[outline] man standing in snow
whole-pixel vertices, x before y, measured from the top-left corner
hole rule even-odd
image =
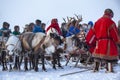
[[[88,38],[90,39],[88,40],[86,40],[89,44],[93,42],[91,41],[95,39],[96,41],[95,40],[96,45],[92,54],[92,55],[94,58],[94,64],[95,62],[94,68],[94,72],[99,71],[100,60],[101,61],[105,61],[106,65],[106,72],[114,72],[113,69],[113,62],[117,60],[118,58],[118,52],[116,43],[120,42],[119,41],[118,32],[115,22],[112,19],[114,15],[113,11],[111,9],[107,9],[104,11],[104,15],[99,19],[95,22],[94,27],[90,30],[92,30],[92,33],[89,34],[88,32],[87,36],[92,36]]]

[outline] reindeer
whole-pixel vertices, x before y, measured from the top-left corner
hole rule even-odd
[[[50,49],[51,46],[53,49],[52,51],[51,49],[51,53],[54,53],[57,48],[57,47],[60,43],[59,38],[58,40],[58,36],[56,36],[50,33],[51,34],[47,35],[43,33],[39,32],[40,33],[25,32],[27,33],[23,33],[21,36],[21,40],[23,49],[25,55],[24,56],[25,66],[25,70],[28,70],[27,65],[27,60],[28,54],[31,55],[33,55],[33,60],[32,58],[33,62],[33,67],[35,71],[38,71],[38,62],[39,56],[40,56],[42,63],[42,70],[46,71],[45,64],[44,65],[45,61],[44,63],[45,56],[45,53],[47,53],[47,50]],[[53,68],[55,68],[55,64],[54,63]],[[52,60],[55,61],[55,59]]]
[[[63,48],[62,47],[58,47],[63,43],[62,39],[63,37],[59,35],[58,34],[58,33],[55,29],[51,27],[47,32],[48,37],[50,34],[50,37],[54,39],[54,42],[52,42],[52,46],[50,42],[49,45],[47,41],[47,45],[51,46],[45,49],[47,53],[48,54],[52,55],[52,59],[53,69],[56,69],[56,65],[57,63],[58,67],[63,68],[60,63],[60,54],[63,53]]]
[[[85,42],[85,34],[84,30],[81,30],[79,33],[75,34],[68,31],[69,34],[70,32],[71,36],[66,37],[65,40],[65,50],[67,54],[68,52],[68,60],[66,64],[67,65],[69,61],[70,58],[76,56],[74,57],[78,56],[76,57],[80,56],[79,59],[78,59],[76,64],[75,67],[77,65],[78,61],[80,59],[81,64],[83,62],[84,62],[82,54],[87,53],[88,49],[87,50],[87,46]],[[75,20],[76,21],[75,25],[74,26],[79,28],[80,30],[81,27],[79,23],[80,22],[82,21],[82,15],[81,17],[75,14],[76,18],[76,20],[75,17],[72,17],[68,18],[67,16],[68,23],[65,24],[68,24],[65,26],[69,28],[69,26],[71,23],[71,22]],[[66,22],[65,19],[63,20]]]
[[[3,71],[9,69],[7,68],[7,64],[8,62],[10,66],[9,67],[10,72],[12,69],[12,64],[14,64],[14,68],[17,69],[21,70],[20,69],[20,61],[22,48],[21,47],[21,40],[20,42],[19,37],[11,34],[6,43],[5,42],[5,47],[2,51],[2,55],[1,53],[2,57],[2,61],[3,69],[2,68]]]

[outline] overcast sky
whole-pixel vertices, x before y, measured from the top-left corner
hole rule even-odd
[[[117,23],[120,18],[120,0],[0,0],[0,26],[2,26],[2,23],[5,21],[9,22],[11,26],[10,27],[13,31],[13,26],[16,25],[20,25],[20,27],[24,27],[24,25],[30,23],[30,22],[34,22],[36,19],[40,19],[41,20],[48,25],[49,25],[52,18],[58,18],[59,24],[64,21],[62,19],[63,17],[66,18],[68,16],[74,16],[74,14],[78,14],[82,15],[83,19],[82,23],[88,23],[88,21],[92,21],[94,22],[100,17],[103,15],[103,11],[107,8],[111,8],[114,12],[114,16],[113,20]],[[21,29],[22,31],[22,28]]]

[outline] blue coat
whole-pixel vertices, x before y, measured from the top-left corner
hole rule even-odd
[[[66,37],[73,35],[75,35],[79,33],[80,31],[81,30],[73,26],[70,26],[66,35]]]
[[[44,34],[43,28],[42,30],[41,26],[39,26],[35,25],[33,29],[34,34],[35,33],[39,32],[43,32]]]

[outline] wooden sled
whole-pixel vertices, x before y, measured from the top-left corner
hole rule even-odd
[[[65,65],[67,66],[69,62],[71,59],[72,58],[76,58],[75,64],[74,67],[77,67],[79,62],[81,62],[82,58],[86,56],[84,55],[87,55],[86,59],[87,58],[85,62],[84,63],[85,66],[87,66],[91,58],[91,54],[87,51],[86,51],[79,49],[78,51],[80,52],[75,53],[77,52],[73,53],[70,53],[67,61]]]

